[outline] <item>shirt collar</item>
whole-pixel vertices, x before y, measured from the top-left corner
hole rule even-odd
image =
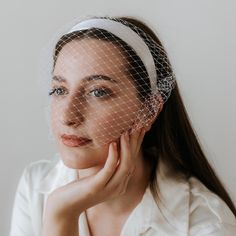
[[[188,182],[179,176],[179,177],[175,174],[160,160],[158,164],[157,173],[157,183],[159,191],[158,195],[159,199],[156,201],[153,196],[151,192],[150,187],[147,188],[141,201],[136,207],[131,214],[127,220],[122,230],[121,236],[140,235],[144,235],[144,233],[150,230],[157,232],[161,235],[179,235],[183,236],[188,234],[189,216],[189,187]]]
[[[138,235],[138,233],[143,233],[152,228],[162,235],[166,235],[166,232],[174,233],[174,235],[183,235],[188,232],[189,204],[189,186],[188,181],[172,172],[160,159],[158,164],[157,173],[157,183],[159,195],[158,205],[152,195],[150,188],[148,186],[141,201],[132,212],[125,224],[122,231],[123,232],[122,236],[131,235]],[[40,180],[38,187],[34,189],[39,192],[47,195],[57,188],[75,180],[77,177],[77,173],[75,169],[72,169],[65,166],[58,153],[54,162],[53,168]]]

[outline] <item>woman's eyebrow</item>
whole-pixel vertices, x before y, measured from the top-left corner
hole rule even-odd
[[[64,78],[63,77],[54,75],[52,78],[52,82],[53,81],[61,82],[62,84],[62,82],[67,83],[67,80]]]
[[[109,77],[105,75],[93,75],[86,77],[81,80],[86,81],[100,80],[104,80],[109,81],[114,83],[118,83],[118,81],[114,80],[115,79]]]
[[[91,75],[83,78],[82,81],[84,82],[89,81],[100,80],[104,80],[109,81],[114,83],[118,83],[118,81],[114,80],[115,79],[109,77],[105,75],[101,75],[99,74],[97,75]],[[67,82],[66,78],[62,77],[63,76],[54,75],[52,78],[53,81],[56,81],[60,83],[67,83]]]

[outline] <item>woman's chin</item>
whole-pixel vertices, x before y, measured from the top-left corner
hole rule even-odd
[[[65,165],[70,168],[75,169],[85,169],[92,168],[98,166],[103,166],[107,159],[108,147],[103,147],[98,149],[82,148],[78,148],[72,147],[74,148],[66,147],[64,146],[59,143],[58,147],[61,158],[64,164]]]
[[[95,164],[91,163],[88,163],[88,161],[82,161],[77,159],[77,160],[73,158],[67,156],[65,157],[62,156],[61,158],[64,164],[65,165],[70,168],[75,169],[85,169],[90,168]]]
[[[64,164],[65,165],[70,168],[75,169],[86,169],[98,166],[104,165],[104,161],[100,160],[100,161],[92,156],[88,155],[87,156],[75,154],[76,153],[61,152],[60,155],[62,160]]]

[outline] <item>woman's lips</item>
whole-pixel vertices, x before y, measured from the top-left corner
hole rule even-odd
[[[76,147],[83,146],[91,142],[92,140],[86,138],[75,136],[77,135],[69,135],[63,134],[61,137],[63,144],[70,147]]]

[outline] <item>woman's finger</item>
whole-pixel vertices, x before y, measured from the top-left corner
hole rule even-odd
[[[143,139],[145,132],[143,134],[143,130],[142,128],[140,129],[135,131],[129,136],[131,136],[130,140],[131,139],[130,143],[132,156],[134,161],[140,149]]]
[[[137,146],[138,138],[140,133],[140,129],[136,130],[130,134],[130,143],[131,149],[136,147]]]
[[[113,142],[114,143],[110,143],[109,146],[108,157],[104,166],[102,170],[101,170],[96,174],[95,179],[98,185],[102,187],[103,187],[108,183],[115,171],[117,167],[118,162],[118,158],[117,143]]]
[[[128,132],[127,132],[121,136],[120,147],[120,163],[121,161],[119,168],[118,168],[121,173],[121,174],[125,175],[126,174],[130,171],[130,167],[131,168],[133,163],[132,162],[131,150],[130,143],[130,138]]]
[[[138,152],[140,150],[141,146],[142,143],[146,132],[147,131],[143,128],[141,128],[137,142],[136,151]]]
[[[108,184],[107,187],[111,189],[115,188],[121,184],[125,183],[123,182],[124,178],[128,173],[133,171],[134,167],[131,158],[130,148],[129,141],[129,137],[127,133],[122,135],[120,139],[120,149],[121,147],[120,153],[120,157],[119,161],[120,161],[119,165],[114,175],[111,180]]]

